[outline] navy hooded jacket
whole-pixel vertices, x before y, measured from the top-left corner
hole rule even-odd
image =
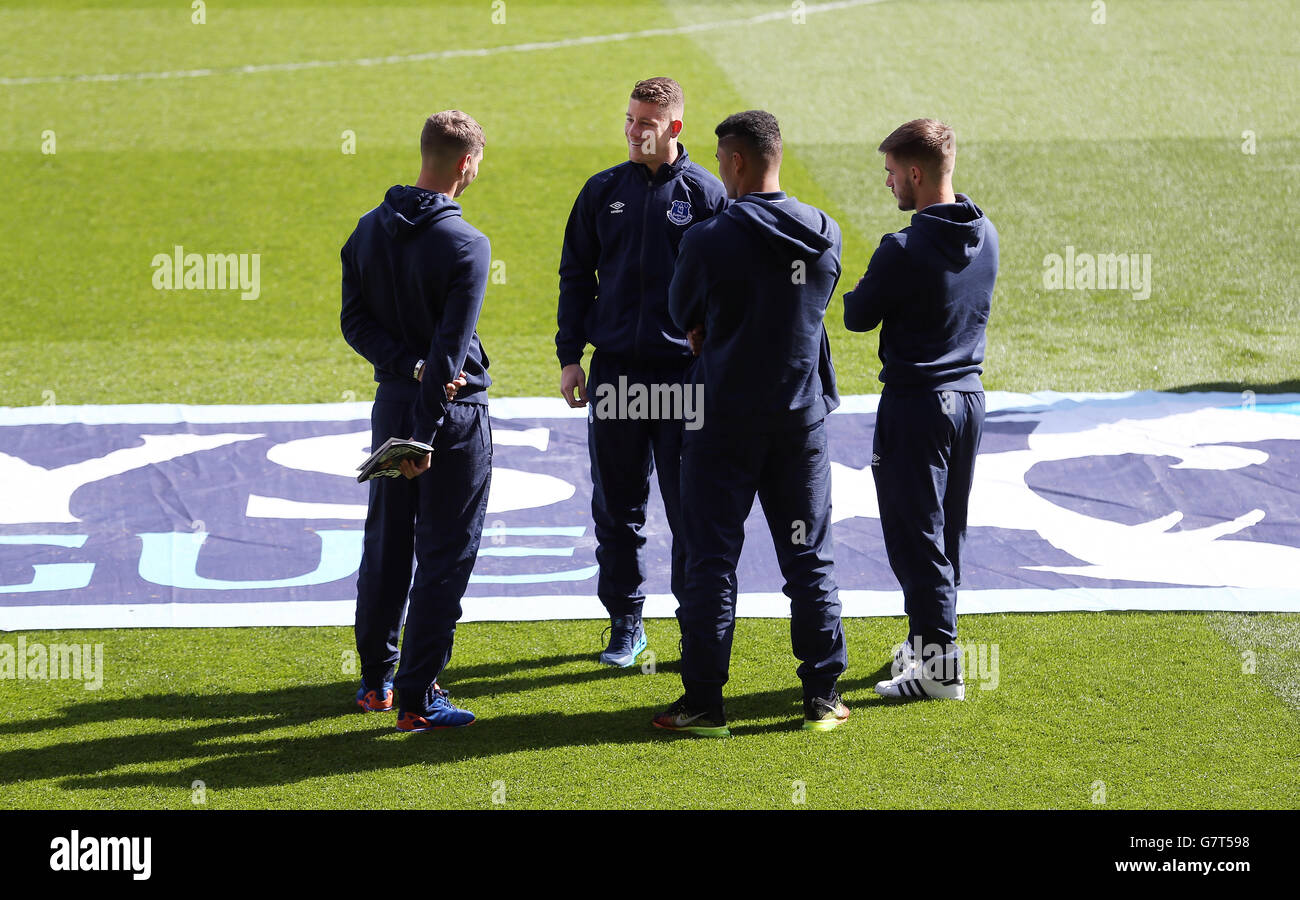
[[[883,322],[878,351],[883,364],[879,377],[886,389],[980,391],[988,319],[999,260],[998,234],[992,223],[966,195],[956,194],[954,203],[931,205],[913,215],[909,227],[883,237],[859,285],[844,296],[844,317],[846,329],[865,333]]]
[[[683,233],[727,207],[726,191],[716,177],[690,160],[685,148],[679,144],[676,161],[663,165],[652,175],[648,166],[628,161],[592,176],[580,191],[567,222],[561,258],[556,342],[557,356],[562,366],[581,362],[585,346],[643,361],[688,363],[691,357],[684,334],[673,324],[667,310],[667,290]]]
[[[720,421],[727,428],[762,430],[812,424],[840,405],[823,317],[840,275],[841,234],[837,223],[821,210],[780,192],[746,194],[721,214],[691,230],[683,240],[669,292],[672,318],[683,332],[703,322],[706,331],[701,352],[688,374],[688,383],[703,385],[705,428]]]
[[[447,405],[443,386],[464,371],[468,381],[457,393],[456,402],[486,403],[489,363],[475,332],[490,269],[491,253],[489,239],[462,219],[460,206],[448,196],[409,186],[394,186],[387,191],[383,203],[363,216],[342,249],[342,331],[349,344],[374,367],[376,382],[405,386],[416,401],[414,438],[429,443],[442,421]],[[426,360],[422,381],[416,382],[413,370],[420,359]]]

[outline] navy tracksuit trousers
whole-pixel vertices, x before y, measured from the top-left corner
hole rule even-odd
[[[391,676],[399,658],[399,639],[403,609],[410,595],[395,687],[399,709],[423,710],[429,686],[436,682],[450,659],[456,625],[461,615],[461,601],[478,553],[491,479],[492,443],[487,404],[452,402],[434,438],[431,468],[416,478],[372,478],[362,557],[357,584],[356,641],[364,682],[376,688]],[[372,411],[372,447],[391,437],[409,437],[413,428],[414,384],[384,383],[378,387]]]
[[[956,590],[961,578],[961,557],[966,535],[968,503],[985,414],[984,392],[892,391],[886,386],[877,411],[873,448],[873,469],[885,545],[890,565],[903,590],[905,611],[909,618],[909,641],[946,648],[956,640]]]
[[[685,562],[680,536],[679,463],[684,422],[679,418],[623,419],[596,416],[597,388],[604,383],[617,387],[621,375],[629,385],[682,384],[686,364],[643,363],[595,350],[591,356],[588,378],[588,444],[592,477],[592,511],[599,573],[597,595],[611,616],[641,615],[645,597],[642,587],[646,577],[643,528],[646,520],[651,475],[656,471],[672,538],[670,590],[680,599]]]
[[[685,432],[682,455],[681,493],[687,568],[678,616],[682,634],[682,677],[689,708],[700,709],[719,707],[728,674],[736,611],[737,583],[736,570],[744,538],[744,524],[757,493],[766,517],[785,584],[783,590],[791,602],[791,638],[805,697],[828,696],[848,663],[840,615],[841,609],[833,573],[830,466],[824,421],[816,424],[763,433],[717,431],[717,427]]]

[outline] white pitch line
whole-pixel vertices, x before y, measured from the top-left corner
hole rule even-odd
[[[558,49],[647,38],[692,34],[716,29],[747,26],[788,19],[797,11],[793,7],[743,18],[643,30],[483,48],[459,49],[412,54],[339,60],[321,60],[154,72],[115,73],[19,77],[0,77],[0,86],[135,81],[209,77],[220,75],[237,75],[357,66],[377,66]],[[837,0],[833,2],[806,5],[802,11],[805,15],[879,4],[887,0]]]

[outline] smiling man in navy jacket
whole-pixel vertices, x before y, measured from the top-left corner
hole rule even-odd
[[[612,390],[655,391],[675,387],[680,398],[684,372],[691,358],[686,338],[668,315],[667,292],[680,242],[687,229],[725,209],[726,195],[719,180],[692,161],[677,138],[683,128],[684,100],[680,85],[671,78],[654,77],[635,84],[624,121],[629,160],[590,177],[578,195],[566,226],[561,260],[556,342],[561,371],[561,394],[572,408],[587,406],[589,396],[609,396]],[[654,418],[631,415],[632,404],[600,403],[589,414],[588,443],[593,485],[592,506],[599,570],[597,594],[610,616],[610,640],[598,661],[613,666],[630,667],[647,645],[642,622],[645,573],[643,533],[652,473],[656,469],[672,538],[671,590],[680,599],[684,563],[678,495],[678,469],[683,427],[682,408]],[[589,376],[584,375],[581,362],[586,344],[593,345]],[[630,410],[624,419],[607,412]]]
[[[844,296],[846,329],[863,333],[881,325],[879,349],[883,387],[876,420],[872,463],[887,557],[902,588],[909,625],[908,639],[895,654],[894,678],[876,685],[877,692],[887,697],[964,699],[965,689],[957,644],[956,600],[976,453],[980,442],[985,408],[981,378],[987,325],[999,259],[998,231],[967,195],[953,193],[951,182],[955,159],[955,135],[948,125],[933,119],[917,119],[898,127],[877,149],[885,155],[886,180],[901,210],[916,210],[907,229],[884,236],[854,290]]]
[[[670,314],[699,352],[689,380],[704,387],[704,427],[687,431],[683,440],[681,490],[688,566],[680,609],[683,697],[652,720],[656,727],[708,737],[728,736],[722,692],[728,677],[737,590],[736,569],[744,537],[744,524],[757,493],[763,507],[791,606],[791,636],[804,698],[804,729],[827,731],[850,716],[835,687],[847,663],[832,556],[830,463],[823,418],[840,404],[823,317],[841,272],[841,235],[836,222],[820,210],[783,193],[778,180],[782,149],[778,121],[768,112],[753,110],[730,116],[716,127],[718,169],[730,197],[739,199],[722,214],[690,231],[684,238],[669,291]]]
[[[421,135],[421,171],[415,186],[391,186],[382,204],[361,218],[342,250],[342,331],[349,344],[373,366],[377,387],[372,412],[372,448],[391,437],[412,438],[434,446],[421,463],[402,462],[404,478],[372,478],[357,590],[356,639],[363,680],[355,701],[365,711],[388,711],[398,702],[398,730],[412,732],[472,724],[475,715],[452,705],[437,681],[450,658],[461,600],[476,559],[490,486],[492,447],[487,408],[488,361],[475,331],[488,280],[491,252],[488,239],[464,220],[455,200],[476,177],[485,142],[480,124],[463,112],[451,109],[428,118]],[[403,609],[410,593],[396,677]]]

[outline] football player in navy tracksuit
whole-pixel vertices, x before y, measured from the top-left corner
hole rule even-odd
[[[372,412],[372,447],[391,437],[412,438],[434,446],[422,462],[402,461],[403,478],[375,478],[369,482],[369,503],[358,582],[355,633],[363,681],[355,699],[364,711],[392,710],[395,687],[399,730],[411,732],[473,724],[473,713],[453,706],[437,681],[449,660],[462,597],[476,558],[489,492],[492,446],[487,407],[488,361],[475,331],[487,284],[491,255],[488,238],[463,220],[456,198],[476,177],[484,146],[483,130],[470,116],[454,109],[429,117],[421,136],[422,167],[416,185],[390,187],[382,204],[362,217],[342,250],[342,331],[349,344],[374,366],[377,387]],[[409,600],[397,674],[402,614]]]
[[[804,728],[830,730],[850,716],[835,687],[847,664],[832,554],[830,464],[824,419],[839,403],[823,316],[840,274],[840,228],[827,214],[780,191],[781,137],[776,119],[767,112],[752,110],[730,116],[717,127],[719,171],[730,197],[740,198],[725,211],[685,236],[669,291],[671,315],[700,351],[688,377],[704,389],[704,427],[685,432],[682,454],[681,494],[687,569],[678,615],[681,627],[683,697],[652,720],[657,727],[709,737],[728,736],[722,692],[728,676],[737,590],[736,569],[744,537],[744,524],[756,494],[762,503],[791,605],[791,637],[804,695]]]
[[[887,556],[902,589],[909,626],[908,640],[896,650],[893,679],[877,684],[877,692],[887,697],[964,699],[965,689],[957,644],[956,600],[976,453],[980,442],[985,408],[981,377],[987,325],[999,259],[998,231],[968,196],[953,193],[951,182],[955,153],[953,129],[933,119],[918,119],[899,127],[880,145],[890,186],[901,210],[916,210],[907,229],[885,235],[855,289],[844,296],[846,329],[864,332],[881,325],[879,350],[883,387],[876,419],[872,462]]]
[[[616,385],[680,385],[691,356],[685,336],[668,315],[667,292],[679,244],[687,230],[725,208],[726,195],[718,179],[693,162],[677,139],[682,127],[683,98],[680,86],[670,78],[658,77],[638,82],[631,93],[625,124],[629,161],[591,176],[578,195],[566,227],[561,258],[556,343],[563,397],[575,409]],[[647,644],[642,623],[645,573],[643,534],[651,475],[656,469],[672,538],[671,590],[680,599],[684,563],[678,495],[678,470],[684,420],[672,417],[654,419],[606,416],[594,402],[589,416],[588,443],[593,485],[592,506],[599,570],[597,594],[610,616],[610,640],[598,661],[615,666],[631,666]],[[588,374],[584,375],[581,362],[586,344],[594,346]]]

